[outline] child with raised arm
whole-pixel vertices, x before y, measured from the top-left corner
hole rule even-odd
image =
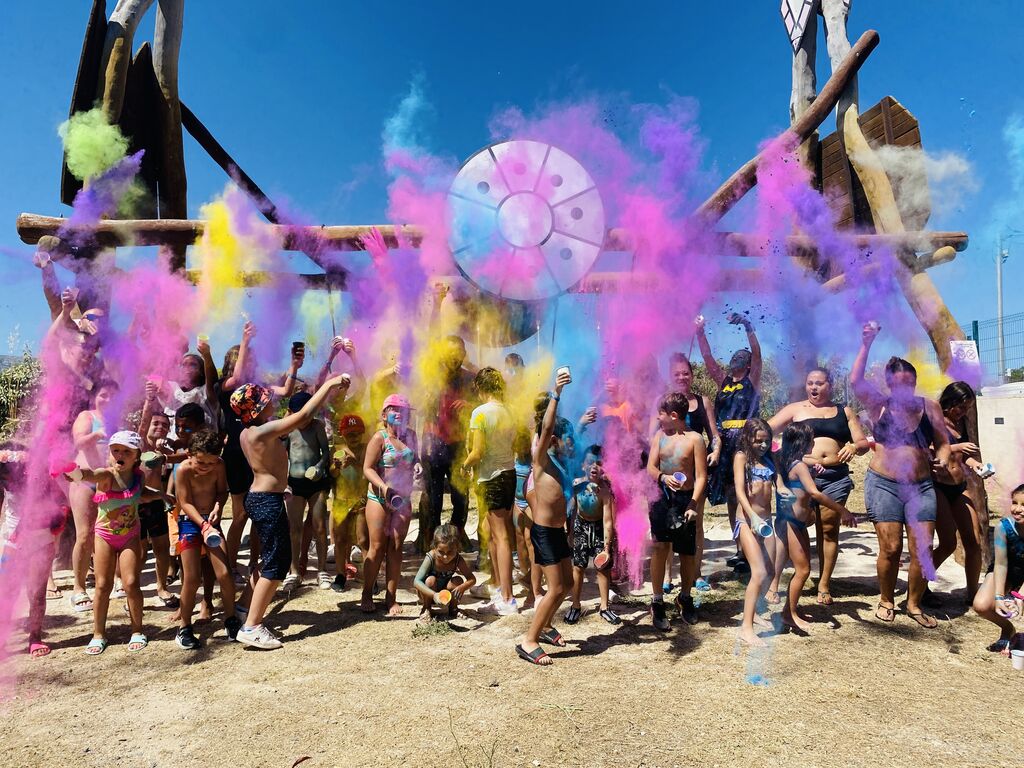
[[[994,530],[994,557],[988,573],[974,599],[973,608],[978,615],[1000,627],[1000,636],[987,650],[1007,655],[1014,645],[1015,631],[1011,619],[1021,615],[1024,610],[1024,601],[1010,594],[1015,591],[1020,595],[1024,590],[1024,484],[1016,486],[1011,494],[1011,504],[1008,514],[999,521]],[[1024,649],[1024,637],[1017,635],[1017,649]]]
[[[572,577],[570,549],[566,532],[566,496],[571,480],[565,468],[566,440],[570,438],[571,424],[556,415],[562,389],[571,381],[570,373],[562,368],[556,375],[554,392],[549,394],[543,409],[543,417],[537,427],[538,439],[533,450],[531,478],[527,483],[526,496],[534,516],[530,534],[534,552],[534,563],[541,568],[548,585],[548,592],[538,599],[529,628],[521,644],[516,645],[516,651],[520,658],[537,665],[550,665],[553,661],[540,646],[540,641],[563,648],[566,642],[550,622],[568,592]]]
[[[844,505],[834,500],[818,489],[804,458],[812,452],[814,441],[814,429],[804,422],[794,422],[784,429],[781,451],[781,473],[788,495],[779,490],[776,497],[777,507],[775,525],[777,541],[775,556],[785,562],[787,554],[794,564],[794,574],[788,586],[788,598],[781,617],[784,623],[804,633],[809,629],[810,617],[801,614],[798,609],[798,601],[810,573],[810,545],[808,528],[814,521],[814,504],[820,505],[835,512],[844,520],[850,520],[851,514]]]
[[[770,622],[757,615],[757,603],[765,594],[770,583],[773,567],[772,556],[764,538],[772,535],[771,522],[771,499],[779,476],[769,453],[772,440],[772,431],[766,422],[758,418],[748,419],[740,432],[733,461],[733,476],[738,509],[733,535],[750,567],[750,579],[746,588],[742,620],[738,637],[744,643],[754,646],[764,646],[765,642],[755,633],[754,625],[771,628]]]
[[[652,438],[647,465],[648,472],[658,485],[658,496],[650,506],[650,520],[653,543],[650,566],[653,592],[651,611],[654,627],[663,631],[670,629],[663,597],[665,565],[676,551],[680,556],[681,588],[675,604],[687,624],[696,624],[697,613],[690,593],[696,577],[697,531],[698,509],[703,500],[707,484],[707,455],[703,438],[696,432],[687,430],[685,421],[689,403],[686,393],[673,392],[665,396],[658,408],[659,429]]]
[[[421,619],[430,619],[433,612],[441,612],[449,618],[455,617],[458,612],[458,605],[463,595],[475,582],[475,574],[460,553],[458,529],[449,524],[444,524],[435,530],[432,549],[426,554],[414,581],[415,587],[421,598]]]
[[[108,440],[109,452],[108,467],[94,469],[79,466],[65,475],[72,481],[94,483],[96,488],[94,499],[98,507],[94,545],[94,567],[96,583],[94,595],[94,634],[84,651],[89,655],[100,655],[108,646],[105,635],[106,621],[116,565],[120,568],[122,587],[126,593],[132,632],[128,645],[129,651],[140,651],[149,644],[142,630],[143,597],[140,586],[142,558],[140,539],[139,506],[142,502],[165,497],[161,491],[145,488],[140,463],[142,437],[135,432],[121,431],[113,434]]]
[[[178,647],[187,650],[196,650],[202,645],[192,630],[192,612],[201,578],[202,558],[207,555],[221,589],[227,638],[234,640],[242,623],[235,615],[235,586],[222,543],[223,535],[220,529],[221,516],[228,497],[228,489],[225,465],[221,457],[222,441],[219,434],[209,429],[203,429],[192,436],[189,447],[189,458],[178,467],[175,488],[179,511],[178,540],[183,572],[179,629],[175,641]]]
[[[609,606],[610,580],[614,531],[615,502],[610,483],[604,472],[601,462],[601,446],[593,445],[586,450],[582,469],[583,476],[574,480],[571,504],[572,512],[572,545],[573,583],[571,593],[571,605],[564,615],[568,624],[576,624],[582,616],[581,592],[587,566],[593,561],[596,570],[600,599],[599,616],[608,623],[614,625],[621,623],[621,619]]]
[[[349,377],[343,374],[327,380],[300,411],[280,419],[272,419],[273,399],[270,389],[254,384],[243,385],[232,394],[230,405],[245,426],[239,441],[254,474],[253,486],[245,498],[245,508],[261,542],[260,571],[250,577],[250,590],[246,622],[238,631],[236,639],[244,644],[261,649],[282,648],[282,642],[263,623],[265,612],[278,587],[288,571],[291,559],[291,543],[284,494],[288,477],[288,453],[282,438],[315,413],[336,389],[349,386]]]

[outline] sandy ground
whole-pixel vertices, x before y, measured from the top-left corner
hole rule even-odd
[[[469,608],[457,622],[423,629],[411,604],[402,618],[366,617],[355,608],[358,586],[341,595],[308,587],[275,603],[269,622],[286,638],[284,650],[257,652],[224,640],[220,618],[197,626],[206,646],[193,654],[174,647],[174,630],[148,588],[146,624],[151,646],[138,654],[127,652],[128,631],[119,600],[112,603],[108,651],[95,659],[81,652],[91,633],[90,615],[74,615],[65,601],[50,602],[47,634],[55,651],[42,661],[16,655],[0,728],[0,755],[5,766],[291,766],[308,755],[302,766],[761,766],[1010,766],[1024,762],[1024,736],[1018,728],[1024,675],[983,647],[995,638],[994,627],[964,611],[963,572],[950,560],[941,570],[937,590],[944,593],[938,630],[920,629],[901,612],[892,626],[873,620],[875,539],[869,525],[845,532],[831,610],[814,605],[813,578],[808,586],[807,609],[818,621],[810,636],[774,635],[765,650],[740,649],[734,640],[743,587],[722,564],[732,548],[722,514],[708,518],[708,573],[716,587],[702,599],[702,621],[694,628],[675,620],[669,633],[654,631],[646,611],[649,584],[617,601],[625,622],[613,628],[596,616],[596,587],[588,582],[584,619],[573,627],[557,619],[569,646],[553,653],[554,667],[539,669],[516,659],[512,648],[529,617],[487,617]],[[411,576],[419,560],[408,544],[401,601],[412,603]],[[15,632],[11,651],[23,652],[24,633]]]

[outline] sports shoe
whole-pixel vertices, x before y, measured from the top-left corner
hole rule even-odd
[[[491,587],[486,583],[481,583],[470,588],[469,593],[471,596],[481,598],[491,598]]]
[[[363,562],[363,552],[359,547],[354,545],[350,551],[349,560],[351,563],[358,564]]]
[[[287,592],[291,592],[301,586],[302,580],[300,576],[293,574],[289,574],[283,581],[281,585],[281,589]]]
[[[281,648],[284,644],[262,623],[255,627],[243,626],[238,630],[236,638],[238,642],[255,648],[267,650]]]
[[[663,601],[652,601],[651,606],[651,613],[654,625],[658,630],[666,631],[670,629],[670,623],[667,617],[665,605]]]
[[[674,585],[670,582],[663,582],[663,591],[665,594],[669,594],[674,590]]]
[[[698,621],[698,616],[694,602],[692,598],[688,596],[679,595],[674,602],[683,620],[690,625],[695,625]]]
[[[499,595],[496,600],[496,610],[498,614],[503,616],[516,615],[520,612],[516,598],[514,597],[507,601],[503,600]]]
[[[727,558],[725,562],[727,567],[734,568],[736,567],[738,563],[744,560],[742,553],[737,553]]]
[[[195,650],[201,648],[201,643],[195,636],[192,627],[185,627],[179,629],[176,635],[175,642],[179,648],[187,650]]]
[[[702,577],[698,577],[695,582],[694,587],[697,591],[706,592],[711,591],[712,587],[710,583],[706,579]]]
[[[236,616],[231,616],[225,619],[225,630],[228,640],[235,641],[239,630],[242,626],[242,621]]]
[[[321,590],[326,590],[331,588],[333,581],[329,573],[320,571],[317,577],[318,585]]]
[[[337,574],[330,586],[332,590],[339,593],[345,590],[347,579],[345,574]]]

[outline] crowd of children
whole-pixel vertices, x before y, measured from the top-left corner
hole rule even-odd
[[[801,634],[810,624],[799,603],[811,570],[810,527],[816,526],[821,572],[831,574],[839,546],[828,520],[856,523],[845,503],[850,491],[849,460],[873,449],[865,490],[867,513],[879,537],[877,620],[895,621],[893,594],[905,533],[911,550],[906,615],[925,629],[938,625],[924,610],[936,529],[943,549],[958,529],[971,553],[987,544],[972,534],[964,469],[981,459],[976,445],[962,441],[966,393],[959,382],[937,403],[915,395],[916,372],[909,362],[893,357],[885,367],[885,395],[863,375],[877,326],[867,325],[850,380],[868,411],[873,443],[849,408],[832,403],[829,371],[814,368],[806,378],[807,400],[788,405],[768,422],[759,418],[760,349],[750,321],[736,315],[752,347],[733,354],[726,372],[716,363],[698,318],[697,339],[719,394],[713,400],[693,392],[690,360],[678,353],[668,361],[673,384],[653,405],[631,398],[624,383],[610,380],[606,400],[585,410],[576,425],[559,413],[562,393],[573,383],[568,368],[557,370],[551,390],[536,396],[532,419],[516,416],[505,389],[522,374],[522,358],[508,355],[505,370],[469,367],[461,338],[445,338],[438,395],[413,404],[404,392],[397,359],[369,378],[362,374],[353,341],[338,336],[315,383],[300,381],[305,344],[293,344],[291,368],[276,382],[254,383],[249,345],[256,329],[249,321],[218,374],[205,336],[181,360],[179,381],[147,380],[141,412],[134,419],[111,411],[118,384],[97,378],[89,404],[71,420],[72,461],[55,473],[52,514],[29,527],[19,520],[25,446],[1,452],[4,555],[32,553],[23,577],[29,605],[29,653],[47,655],[42,622],[55,543],[66,520],[74,524],[72,608],[93,613],[93,634],[85,653],[103,654],[111,595],[123,596],[131,625],[130,652],[145,649],[141,576],[148,545],[154,555],[157,600],[176,612],[178,648],[200,648],[192,620],[201,587],[200,618],[214,614],[213,593],[219,589],[226,637],[263,650],[282,646],[263,618],[280,588],[287,594],[304,585],[311,543],[316,553],[316,586],[341,592],[361,577],[360,611],[375,612],[380,590],[386,615],[398,615],[403,550],[414,515],[419,517],[423,561],[413,581],[424,621],[475,609],[506,616],[532,610],[529,628],[514,650],[523,660],[543,666],[553,662],[544,648],[565,646],[554,619],[568,597],[563,621],[575,625],[582,616],[581,590],[588,568],[596,571],[600,617],[612,626],[622,622],[612,606],[612,581],[622,576],[616,512],[637,493],[649,511],[650,620],[659,631],[671,629],[666,594],[677,588],[673,609],[687,625],[700,621],[693,592],[711,587],[701,575],[706,503],[727,503],[737,554],[727,562],[748,577],[738,635],[745,644],[763,645],[766,603],[783,603],[782,622]],[[1006,652],[1018,640],[1012,620],[1024,610],[1024,490],[1015,488],[1009,514],[995,527],[993,567],[979,588],[980,566],[968,557],[967,592],[977,613],[1000,627],[993,651]],[[479,585],[468,560],[468,488],[476,490],[480,569],[489,581]],[[251,557],[248,570],[238,560],[247,524]],[[779,577],[790,562],[794,572],[784,598],[778,591]],[[576,441],[588,428],[602,438],[579,452]],[[818,583],[818,603],[832,604],[827,581]],[[339,356],[347,356],[349,374],[331,375]],[[452,499],[451,520],[441,524],[444,493]],[[517,567],[526,595],[521,605],[515,596]],[[679,554],[679,586],[668,577]],[[179,596],[168,589],[180,573]],[[470,609],[469,596],[486,598]]]

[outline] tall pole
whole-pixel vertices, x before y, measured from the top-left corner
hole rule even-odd
[[[1002,276],[1002,265],[1007,255],[1003,247],[1003,238],[1000,233],[997,242],[996,277],[997,285],[997,325],[998,347],[998,370],[1000,382],[1004,381],[1006,372],[1005,361],[1005,353],[1003,327],[1003,299]]]

